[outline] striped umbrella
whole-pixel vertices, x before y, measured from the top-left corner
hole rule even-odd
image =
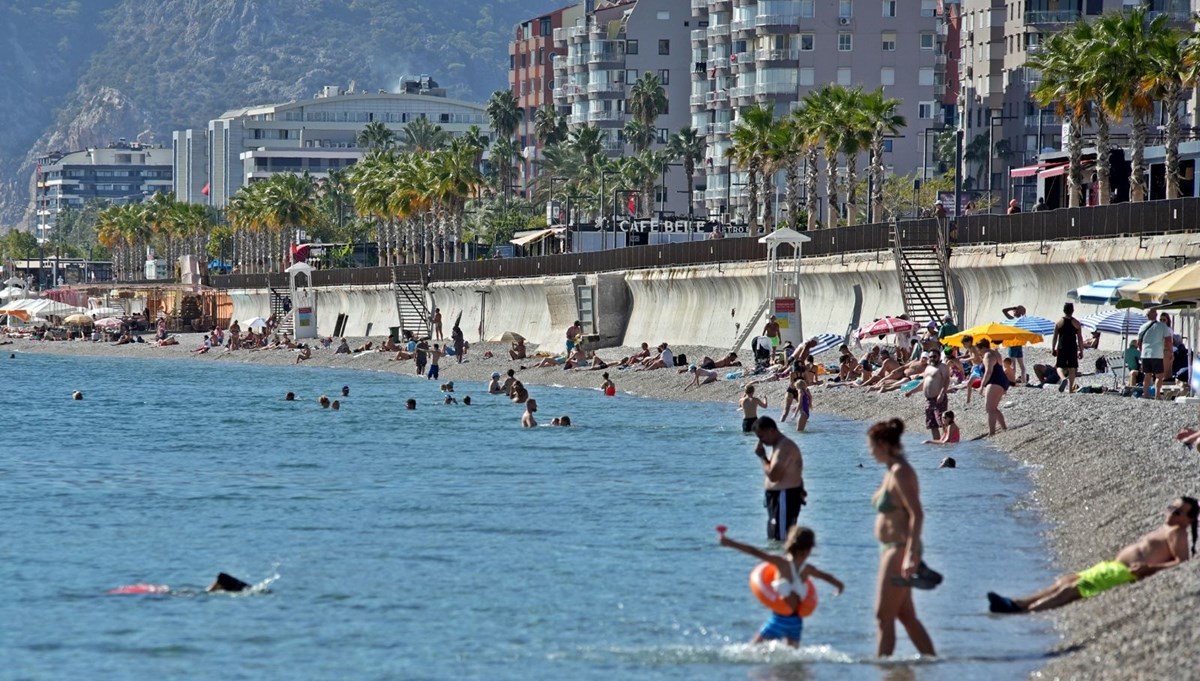
[[[1022,316],[1012,322],[1012,326],[1044,336],[1048,336],[1052,335],[1056,324],[1051,320],[1043,317],[1033,316]]]
[[[911,321],[890,316],[886,316],[860,328],[857,333],[859,338],[864,338],[872,336],[880,336],[898,333],[910,332],[920,329],[919,325]]]
[[[842,336],[829,333],[823,333],[815,336],[809,340],[816,340],[817,344],[810,350],[810,354],[814,356],[818,354],[840,346],[844,341]]]
[[[1102,305],[1114,304],[1121,299],[1118,289],[1123,286],[1140,281],[1137,277],[1122,277],[1098,281],[1067,292],[1069,297],[1083,304]]]
[[[1118,335],[1130,335],[1138,333],[1141,326],[1146,320],[1145,312],[1138,310],[1127,309],[1125,310],[1113,310],[1091,314],[1079,320],[1082,325],[1092,330]]]

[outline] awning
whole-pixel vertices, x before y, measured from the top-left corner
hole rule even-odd
[[[523,247],[536,243],[563,230],[562,228],[549,228],[545,229],[516,233],[510,243]]]
[[[1010,177],[1014,178],[1031,177],[1046,169],[1058,167],[1058,164],[1041,163],[1041,164],[1016,168],[1010,170]]]
[[[1060,176],[1066,173],[1069,168],[1069,163],[1049,167],[1038,172],[1039,179],[1045,179]],[[1084,168],[1094,164],[1094,160],[1086,160],[1081,162],[1080,167]]]

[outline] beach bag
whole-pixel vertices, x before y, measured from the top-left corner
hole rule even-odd
[[[1107,358],[1102,356],[1095,360],[1095,367],[1096,373],[1100,374],[1107,373],[1109,369],[1109,364]]]

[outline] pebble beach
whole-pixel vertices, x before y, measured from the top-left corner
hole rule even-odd
[[[1061,572],[1074,572],[1113,556],[1120,548],[1161,523],[1168,502],[1182,494],[1197,495],[1199,454],[1179,446],[1174,437],[1181,428],[1198,424],[1195,406],[1090,393],[1062,394],[1053,386],[1042,389],[1019,386],[1010,389],[1002,404],[1010,429],[987,440],[1029,469],[1036,491],[1027,498],[1012,499],[1011,504],[1043,514],[1052,528],[1047,540],[1054,554],[1048,557]],[[1145,580],[1067,607],[1050,614],[1062,639],[1035,678],[1123,679],[1134,678],[1196,678],[1193,611],[1200,607],[1200,563],[1193,561]],[[295,365],[296,353],[285,350],[191,352],[204,343],[202,334],[183,334],[175,346],[15,340],[3,351],[69,355]],[[560,368],[531,368],[536,359],[508,361],[506,343],[477,343],[461,365],[449,358],[442,360],[440,381],[486,381],[492,373],[515,369],[526,386],[547,385],[599,389],[602,371],[565,371]],[[815,386],[812,424],[825,413],[868,422],[891,415],[905,418],[911,431],[924,431],[924,401],[918,395],[907,399],[897,392],[868,394],[859,388]],[[657,399],[730,402],[730,421],[738,420],[732,406],[750,379],[727,379],[689,390],[690,377],[669,369],[652,371],[608,370],[619,392]],[[412,361],[392,362],[390,353],[367,352],[354,355],[335,355],[332,349],[318,349],[304,365],[414,374]],[[965,440],[987,433],[982,399],[973,398],[969,407],[960,391],[949,398]],[[786,382],[762,383],[757,392],[771,401],[765,415],[778,416]],[[1044,586],[1014,575],[1009,583],[996,588],[1014,596]],[[718,358],[728,350],[685,346],[673,348],[696,360],[705,354]],[[1027,349],[1026,367],[1049,358],[1046,349]],[[1112,377],[1085,376],[1079,384],[1112,387]],[[632,353],[627,348],[599,351],[608,362]],[[980,541],[987,541],[986,519],[978,519]],[[104,390],[102,386],[78,386],[85,393]],[[955,456],[954,447],[945,447],[936,454]],[[1096,355],[1088,354],[1081,365],[1089,368]],[[983,593],[975,606],[987,611]],[[834,362],[834,352],[817,359]],[[366,339],[348,339],[353,348]],[[572,414],[572,419],[586,420],[587,414]],[[960,458],[959,467],[972,465]],[[804,448],[803,434],[796,441]]]

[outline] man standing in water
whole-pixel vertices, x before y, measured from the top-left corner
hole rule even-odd
[[[1060,383],[1058,391],[1062,392],[1069,387],[1069,392],[1075,392],[1075,381],[1079,363],[1083,356],[1084,340],[1082,334],[1082,328],[1079,321],[1073,318],[1074,306],[1068,302],[1063,307],[1064,317],[1056,324],[1052,340],[1052,353],[1056,358],[1056,366],[1065,377]]]
[[[948,409],[948,389],[950,382],[950,374],[949,369],[942,361],[942,353],[940,349],[931,354],[920,385],[906,392],[905,397],[910,396],[918,390],[922,390],[927,402],[925,415],[927,428],[931,431],[932,440],[941,440],[940,428],[942,424],[942,416]]]
[[[795,443],[780,432],[775,421],[769,417],[763,416],[756,420],[753,429],[759,441],[754,452],[760,459],[764,474],[765,504],[768,514],[767,535],[769,540],[783,541],[792,527],[796,525],[801,506],[806,503],[806,493],[803,482],[803,461],[800,449]],[[766,447],[771,447],[771,455],[766,454]]]

